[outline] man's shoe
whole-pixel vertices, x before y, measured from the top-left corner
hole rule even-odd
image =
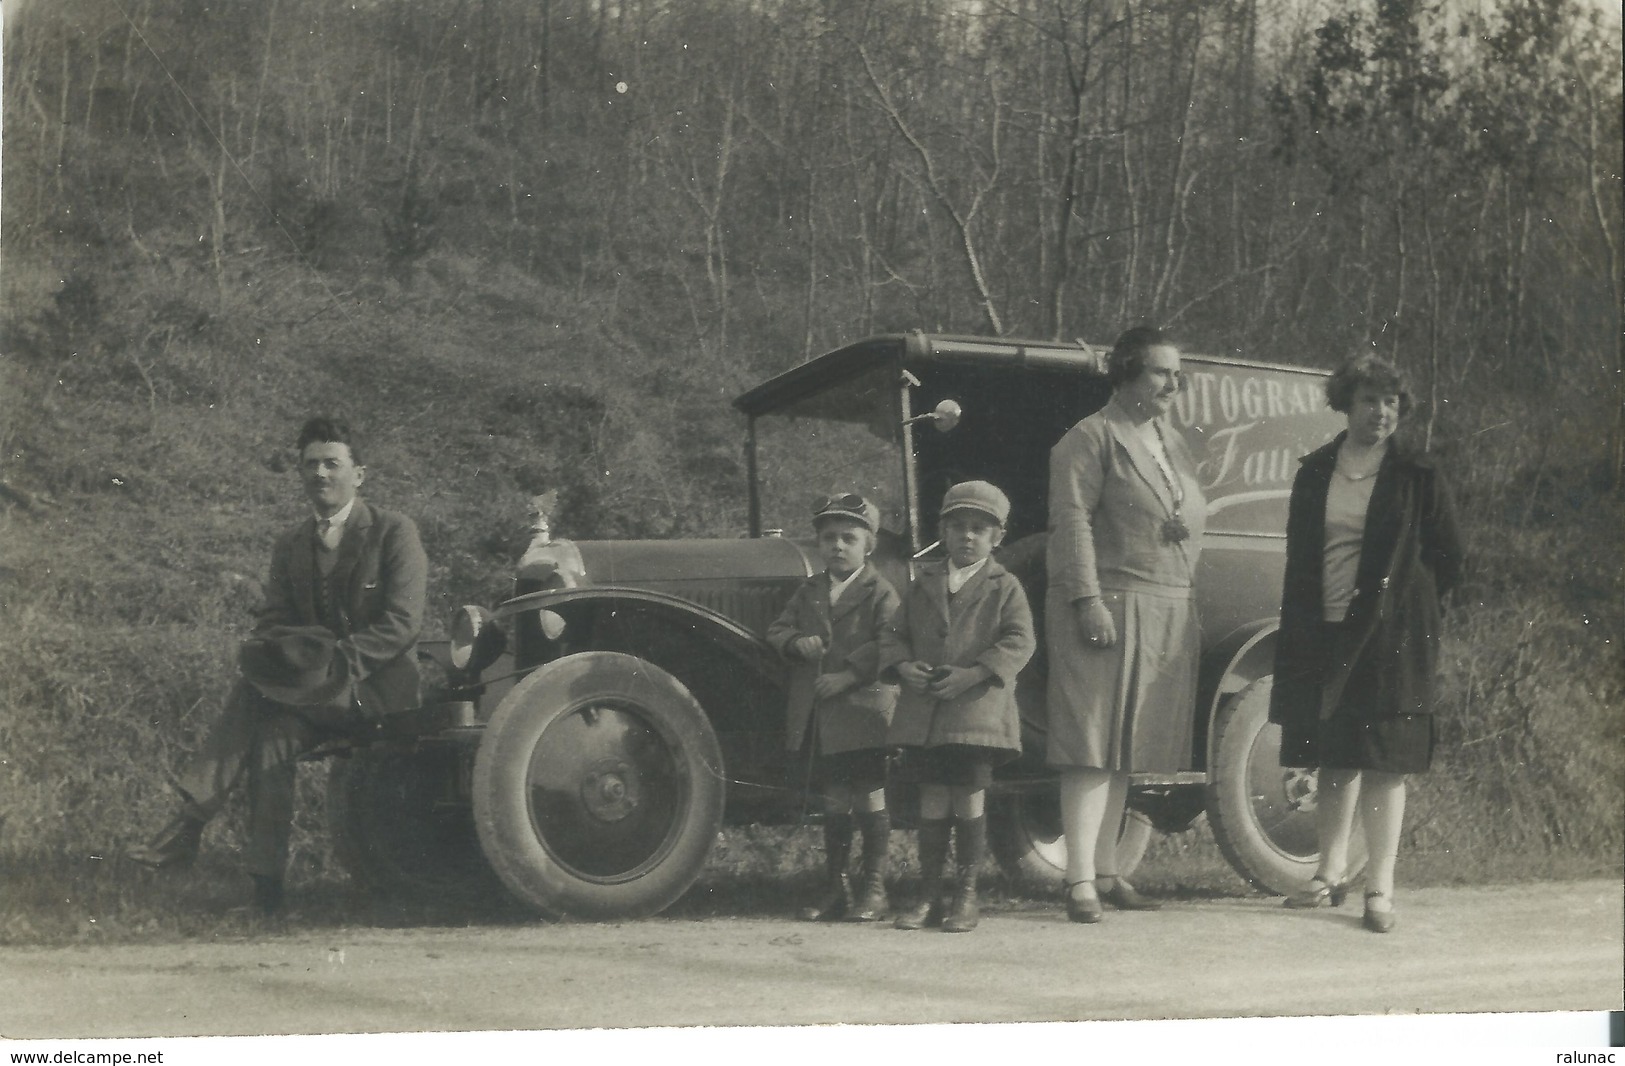
[[[255,910],[262,915],[268,917],[277,915],[283,910],[285,902],[284,882],[280,876],[251,875],[253,883],[253,899]]]
[[[190,865],[197,855],[205,822],[187,813],[181,813],[172,818],[149,844],[135,845],[124,853],[129,860],[154,869],[172,868]]]

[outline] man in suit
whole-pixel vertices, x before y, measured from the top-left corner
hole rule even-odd
[[[297,439],[300,478],[314,513],[277,538],[264,599],[253,630],[239,651],[240,675],[197,754],[176,780],[182,799],[180,809],[152,842],[128,850],[129,859],[156,869],[184,865],[195,859],[204,826],[240,782],[247,788],[249,813],[244,862],[254,882],[255,905],[265,913],[280,911],[293,808],[296,759],[324,742],[376,730],[385,715],[415,707],[420,697],[415,645],[422,626],[428,564],[414,523],[404,515],[367,505],[356,495],[366,473],[351,427],[340,419],[314,418],[304,424]]]

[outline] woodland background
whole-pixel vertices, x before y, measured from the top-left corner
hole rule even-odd
[[[862,335],[914,328],[1107,342],[1127,324],[1170,326],[1193,351],[1322,366],[1374,349],[1408,370],[1422,399],[1413,428],[1442,456],[1466,514],[1472,565],[1446,641],[1443,769],[1419,784],[1410,847],[1486,855],[1498,873],[1539,865],[1509,856],[1576,855],[1619,872],[1625,726],[1621,312],[1621,58],[1618,14],[1571,0],[1496,0],[1443,7],[1401,0],[423,0],[56,0],[6,8],[0,334],[0,593],[6,616],[0,683],[0,873],[35,916],[0,915],[0,938],[35,936],[42,921],[85,931],[140,893],[92,860],[150,829],[168,804],[160,766],[175,765],[214,711],[276,530],[298,513],[290,435],[316,409],[348,415],[367,433],[368,496],[418,518],[433,565],[431,616],[505,591],[530,492],[560,490],[555,530],[570,537],[737,535],[745,526],[741,426],[727,402],[755,381]],[[315,789],[302,807],[296,879],[328,876]]]

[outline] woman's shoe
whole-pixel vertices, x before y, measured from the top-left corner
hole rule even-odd
[[[1373,899],[1385,897],[1385,893],[1378,891],[1367,891],[1364,896],[1366,904],[1361,924],[1368,930],[1375,933],[1388,933],[1394,929],[1396,922],[1396,916],[1391,908],[1383,910],[1373,910],[1370,903]]]
[[[1142,894],[1127,880],[1119,876],[1096,878],[1097,893],[1100,899],[1120,910],[1131,911],[1156,911],[1161,909],[1162,904]],[[1101,890],[1101,883],[1111,881],[1111,887]]]
[[[1346,881],[1333,883],[1318,875],[1311,879],[1307,887],[1286,897],[1283,905],[1292,909],[1311,909],[1325,906],[1340,907],[1348,894],[1350,882]]]
[[[1103,913],[1099,896],[1091,879],[1081,881],[1064,883],[1063,889],[1066,900],[1066,913],[1069,921],[1084,924],[1093,924],[1102,921]],[[1080,899],[1074,894],[1074,890],[1083,887],[1089,888],[1089,899]]]

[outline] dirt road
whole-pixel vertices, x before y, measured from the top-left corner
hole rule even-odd
[[[1399,930],[1381,937],[1359,930],[1356,902],[1334,911],[1289,912],[1271,898],[1174,903],[1158,914],[1109,913],[1098,927],[1069,926],[1055,910],[1023,909],[990,914],[975,934],[903,933],[879,926],[819,925],[756,918],[442,929],[289,932],[253,942],[0,950],[0,1035],[22,1038],[539,1029],[635,1026],[1187,1018],[1265,1015],[1619,1009],[1625,958],[1621,885],[1595,882],[1417,890],[1403,895]]]

